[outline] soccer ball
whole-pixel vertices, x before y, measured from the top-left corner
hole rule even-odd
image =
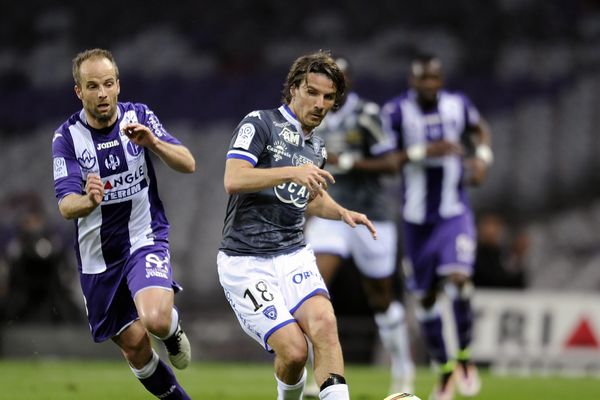
[[[413,394],[407,393],[396,393],[388,396],[383,400],[421,400],[420,398]]]

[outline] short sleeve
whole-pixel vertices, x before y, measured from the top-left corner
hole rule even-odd
[[[52,144],[53,170],[55,195],[59,202],[67,195],[72,193],[79,194],[83,193],[83,183],[80,165],[76,157],[72,143],[67,133],[60,130],[54,133]]]
[[[269,132],[266,126],[258,116],[257,112],[253,112],[244,118],[237,126],[232,138],[227,154],[227,158],[233,158],[246,160],[254,166],[257,164],[259,158],[265,147],[268,140],[268,136]]]

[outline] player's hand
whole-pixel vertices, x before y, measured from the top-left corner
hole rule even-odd
[[[463,155],[463,148],[459,144],[452,142],[444,140],[440,140],[438,141],[430,142],[427,146],[426,153],[427,157],[432,157],[432,158],[455,154],[458,155]]]
[[[465,172],[465,176],[464,181],[469,185],[474,186],[478,186],[482,184],[487,174],[487,166],[484,161],[478,158],[469,158],[464,160]]]
[[[329,183],[335,183],[334,177],[327,171],[317,167],[312,164],[304,164],[304,165],[294,168],[295,175],[292,179],[292,182],[307,188],[313,197],[313,198],[320,195],[328,189]]]
[[[144,147],[151,148],[157,143],[159,139],[154,135],[148,127],[142,124],[136,123],[129,123],[123,127],[123,131],[128,138],[136,144]]]
[[[360,213],[345,209],[341,213],[341,218],[345,223],[354,228],[358,225],[364,225],[371,233],[374,240],[377,240],[377,231],[372,223],[365,214]]]
[[[88,174],[86,183],[85,188],[86,195],[92,204],[94,208],[98,206],[101,202],[104,196],[104,186],[99,175],[95,174]]]

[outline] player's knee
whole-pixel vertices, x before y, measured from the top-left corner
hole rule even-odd
[[[171,317],[167,313],[163,313],[157,310],[153,310],[149,312],[145,312],[141,317],[141,320],[145,328],[152,334],[158,337],[162,338],[168,335],[171,325]]]
[[[444,290],[447,296],[452,300],[457,299],[471,299],[474,289],[472,282],[466,277],[466,278],[455,281],[452,280],[446,283],[444,287]]]
[[[287,342],[285,346],[277,352],[278,357],[291,369],[296,369],[304,367],[307,361],[308,357],[308,347],[303,336],[302,341],[298,340],[291,340]]]
[[[333,312],[327,311],[321,311],[311,321],[309,336],[315,345],[322,343],[332,344],[338,340],[337,331],[337,321]]]

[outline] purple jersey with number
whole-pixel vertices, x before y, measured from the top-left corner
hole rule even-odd
[[[100,205],[86,217],[76,219],[76,251],[79,269],[83,274],[97,274],[117,266],[138,249],[160,242],[167,242],[169,226],[162,203],[158,195],[154,169],[147,150],[131,141],[122,131],[123,126],[132,122],[144,124],[161,140],[175,144],[181,143],[165,130],[155,114],[144,104],[118,102],[118,119],[114,126],[101,130],[95,129],[88,125],[83,110],[72,115],[54,134],[52,147],[54,168],[54,184],[56,196],[59,202],[70,193],[83,194],[88,174],[92,173],[100,176],[104,185],[105,195]]]
[[[407,258],[407,273],[409,288],[418,293],[424,293],[435,285],[439,277],[456,272],[471,275],[475,253],[475,230],[472,213],[463,179],[464,172],[462,155],[452,155],[427,159],[417,162],[408,162],[402,167],[403,189],[402,216],[404,221],[404,245]],[[464,94],[443,91],[439,93],[436,105],[426,110],[421,107],[414,91],[410,91],[386,103],[383,108],[382,115],[385,130],[396,137],[399,151],[414,145],[423,145],[440,140],[468,145],[468,132],[480,122],[479,112]]]
[[[465,143],[469,130],[479,123],[480,117],[477,110],[467,97],[462,94],[440,91],[437,105],[427,110],[423,110],[417,101],[415,93],[411,90],[405,94],[393,99],[385,104],[381,113],[385,130],[396,137],[398,150],[404,150],[410,146],[444,140],[460,144]],[[427,158],[421,162],[408,162],[402,168],[403,188],[403,207],[402,214],[405,221],[416,224],[433,223],[460,215],[468,211],[470,207],[463,181],[463,159],[459,154],[433,158]]]

